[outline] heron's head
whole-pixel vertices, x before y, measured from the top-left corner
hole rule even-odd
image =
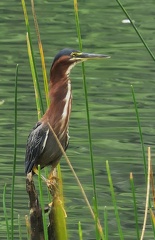
[[[55,57],[53,61],[52,67],[51,68],[51,72],[53,71],[57,71],[61,76],[61,72],[68,74],[69,74],[71,69],[78,63],[83,62],[87,60],[97,59],[106,58],[110,58],[110,56],[102,54],[97,54],[87,53],[81,52],[77,50],[71,49],[66,48],[66,49],[61,50]]]

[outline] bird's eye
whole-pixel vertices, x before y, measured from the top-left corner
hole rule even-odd
[[[76,53],[74,52],[72,52],[71,55],[71,57],[76,57]]]

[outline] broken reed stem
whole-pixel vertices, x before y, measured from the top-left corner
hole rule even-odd
[[[150,177],[151,161],[151,151],[149,146],[148,148],[148,166],[147,181],[147,188],[146,197],[145,212],[143,226],[140,240],[143,240],[145,231],[146,224],[148,212],[149,201],[150,185]]]
[[[68,157],[67,156],[67,155],[64,150],[57,136],[54,131],[49,122],[48,123],[49,127],[53,134],[59,146],[61,151],[62,151],[63,155],[71,170],[79,186],[85,201],[87,205],[94,220],[96,220],[96,217],[89,202],[85,192],[80,181],[77,176],[72,166]],[[103,236],[103,232],[102,227],[100,223],[100,221],[97,217],[97,225],[100,235]]]
[[[43,240],[44,238],[43,222],[42,217],[42,210],[40,206],[39,205],[38,195],[37,195],[34,184],[32,177],[32,173],[28,173],[30,174],[27,174],[26,183],[26,189],[29,196],[30,204],[30,232],[31,240]]]

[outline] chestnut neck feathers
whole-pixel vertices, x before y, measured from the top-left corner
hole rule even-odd
[[[57,135],[64,133],[62,132],[67,132],[71,110],[71,103],[72,99],[71,88],[71,82],[69,78],[70,71],[72,67],[74,67],[75,63],[70,64],[72,63],[69,62],[64,64],[62,59],[61,57],[61,62],[59,61],[52,65],[50,72],[50,87],[49,91],[50,101],[50,105],[48,109],[42,119],[44,121],[49,121],[50,125],[52,126],[54,130]]]

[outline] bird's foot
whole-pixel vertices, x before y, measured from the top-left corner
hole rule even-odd
[[[57,182],[54,176],[53,178],[49,179],[46,180],[46,184],[50,192],[53,197],[58,195],[58,190],[59,192]]]
[[[59,180],[59,178],[50,174],[48,178],[48,180],[54,182],[55,180],[56,184]]]
[[[48,177],[48,180],[46,182],[48,188],[53,197],[58,195],[59,190],[58,189],[58,184],[59,178],[53,175],[53,171],[51,171]]]

